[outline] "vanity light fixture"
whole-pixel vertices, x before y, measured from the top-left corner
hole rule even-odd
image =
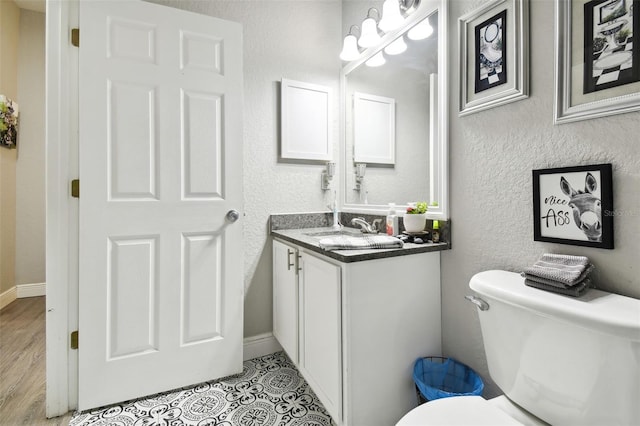
[[[383,12],[379,24],[380,29],[385,32],[389,32],[399,28],[404,22],[405,17],[415,11],[420,4],[420,0],[385,0],[382,8]]]
[[[434,32],[433,27],[429,23],[429,19],[427,18],[412,28],[408,31],[407,35],[409,39],[417,41],[418,40],[422,40],[428,38]]]
[[[372,7],[368,11],[367,16],[362,24],[362,29],[360,37],[358,40],[358,45],[364,48],[368,48],[376,45],[380,42],[381,38],[378,33],[377,26],[377,21],[370,15],[375,11],[379,18],[380,15],[378,10]]]
[[[357,30],[360,34],[360,28],[356,25],[352,25],[349,30],[349,33],[345,36],[342,50],[339,56],[341,60],[346,61],[352,61],[358,58],[360,54],[360,52],[358,48],[357,39],[354,34],[354,30]]]
[[[321,190],[327,190],[331,188],[329,186],[331,181],[335,174],[335,170],[336,164],[335,162],[327,162],[325,168],[322,172],[321,179]]]
[[[400,27],[404,21],[404,19],[400,12],[400,7],[399,0],[385,0],[382,7],[382,17],[379,23],[379,27],[382,31],[387,32],[392,31]]]
[[[365,62],[366,65],[370,67],[378,67],[384,65],[386,62],[386,60],[382,52],[383,51],[380,51]]]
[[[395,55],[403,53],[407,49],[407,45],[404,41],[404,39],[401,35],[401,37],[397,39],[388,45],[384,50],[385,53],[391,55]]]

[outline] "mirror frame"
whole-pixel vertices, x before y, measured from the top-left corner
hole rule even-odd
[[[377,214],[387,214],[389,206],[385,205],[347,203],[347,168],[350,161],[346,152],[346,125],[345,112],[347,75],[383,49],[390,43],[402,35],[419,22],[437,12],[438,16],[438,119],[438,136],[436,140],[430,139],[430,192],[428,202],[437,201],[438,207],[429,206],[427,214],[430,219],[443,220],[448,220],[448,174],[449,152],[448,140],[449,136],[449,106],[448,53],[448,0],[422,1],[420,8],[406,18],[405,23],[401,28],[383,35],[379,45],[369,48],[362,53],[359,59],[347,63],[341,70],[340,82],[340,158],[342,165],[340,172],[341,181],[343,189],[340,198],[340,210],[347,212]],[[407,206],[398,205],[398,209],[403,209]]]

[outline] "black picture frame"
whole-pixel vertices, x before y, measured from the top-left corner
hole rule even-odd
[[[592,165],[533,170],[533,198],[534,240],[538,241],[610,249],[614,249],[613,220],[615,215],[613,209],[612,168],[611,164]]]
[[[477,25],[474,27],[475,38],[475,92],[476,94],[507,82],[507,28],[507,10],[502,11]],[[487,49],[492,53],[491,56],[486,55]]]
[[[584,4],[584,62],[583,93],[585,94],[640,81],[640,42],[633,40],[640,38],[640,0],[594,0]]]

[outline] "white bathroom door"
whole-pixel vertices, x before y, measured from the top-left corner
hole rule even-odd
[[[84,410],[242,372],[243,300],[242,221],[242,68],[241,26],[235,23],[135,0],[119,1],[80,1],[79,99],[80,201],[78,408]]]

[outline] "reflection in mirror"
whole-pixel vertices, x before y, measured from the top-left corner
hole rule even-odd
[[[436,10],[424,20],[405,30],[400,36],[390,41],[384,50],[385,64],[376,67],[368,66],[364,61],[346,74],[344,87],[345,105],[345,205],[371,205],[386,206],[389,202],[401,205],[417,201],[438,201],[430,196],[430,146],[431,138],[436,138],[439,120],[437,96],[438,90],[438,13]],[[426,21],[434,30],[432,35],[420,40],[413,40],[409,36],[427,29]],[[363,179],[356,176],[357,164],[366,164],[366,175]]]

